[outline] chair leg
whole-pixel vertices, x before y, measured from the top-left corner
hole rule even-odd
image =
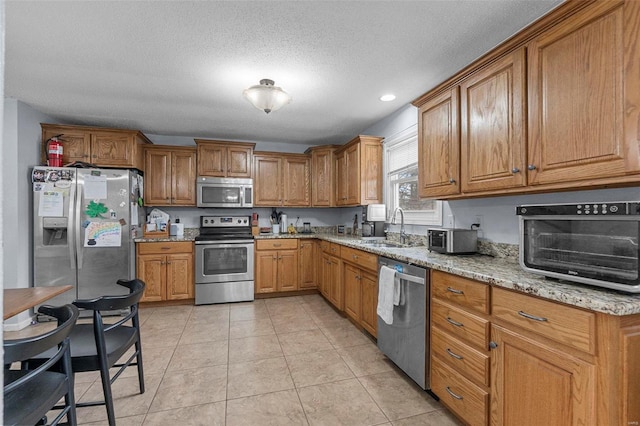
[[[135,344],[135,346],[137,353],[137,364],[139,383],[140,390],[140,394],[143,394],[145,391],[144,378],[143,365],[142,354],[141,343],[139,339],[138,340]]]
[[[107,412],[109,426],[114,426],[116,425],[111,386],[110,380],[109,369],[107,363],[105,359],[100,359],[100,369],[102,385],[104,396],[105,404]]]

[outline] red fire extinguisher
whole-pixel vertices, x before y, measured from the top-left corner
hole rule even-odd
[[[63,146],[59,138],[64,135],[60,134],[53,137],[47,140],[46,147],[46,151],[47,165],[53,167],[62,167],[63,157]]]

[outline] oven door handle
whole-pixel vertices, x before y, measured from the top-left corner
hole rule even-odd
[[[195,241],[196,246],[197,245],[212,245],[229,244],[240,245],[253,244],[255,240],[213,240],[211,241]]]

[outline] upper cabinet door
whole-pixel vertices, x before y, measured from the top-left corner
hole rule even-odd
[[[420,107],[418,119],[419,173],[419,197],[434,198],[460,193],[460,138],[458,118],[459,110],[458,88],[457,86],[430,100]]]
[[[320,149],[312,152],[312,206],[322,206],[327,207],[335,205],[334,179],[333,172],[334,172],[333,163],[333,149]]]
[[[172,188],[172,205],[196,206],[196,154],[195,150],[176,151],[172,152],[171,188]]]
[[[336,194],[336,205],[340,206],[347,204],[347,188],[348,182],[347,171],[346,154],[344,150],[335,155],[336,182],[335,186]]]
[[[360,175],[360,144],[355,144],[345,150],[345,157],[347,177],[346,200],[345,204],[350,205],[356,205],[360,203],[360,190],[361,186]]]
[[[254,158],[254,190],[255,194],[254,199],[254,206],[265,206],[269,207],[282,205],[282,189],[281,185],[282,179],[281,172],[282,168],[281,165],[282,159],[272,156],[264,156],[256,155]]]
[[[360,161],[361,169],[360,189],[361,191],[359,203],[363,205],[382,203],[382,144],[377,140],[374,142],[362,141],[360,148],[360,153],[361,157]]]
[[[638,125],[640,103],[639,62],[640,56],[638,13],[640,6],[637,1],[613,2],[597,3],[567,19],[535,39],[528,46],[529,90],[529,184],[542,184],[619,176],[640,170]]]
[[[310,159],[307,157],[295,157],[285,156],[283,159],[284,169],[283,178],[284,200],[283,205],[288,206],[310,206],[311,202],[309,178],[310,174]]]
[[[221,177],[225,177],[227,172],[227,149],[225,145],[207,144],[198,144],[198,163],[197,165],[198,175],[204,176]]]
[[[526,85],[525,49],[521,48],[467,78],[460,84],[461,98],[461,164],[462,192],[469,192],[518,187],[526,184],[526,162],[525,157],[526,101],[525,97]]]
[[[171,205],[171,150],[157,149],[145,149],[144,203],[148,206],[152,206]]]
[[[252,177],[252,156],[253,150],[252,148],[236,146],[229,146],[227,153],[227,177],[249,178]]]
[[[91,163],[98,164],[102,166],[125,167],[135,167],[135,163],[132,149],[135,145],[135,140],[132,135],[104,132],[95,132],[91,134]]]

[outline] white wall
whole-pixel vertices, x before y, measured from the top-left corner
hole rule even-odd
[[[3,188],[2,217],[4,240],[14,242],[9,250],[3,251],[3,263],[13,267],[3,269],[3,288],[25,288],[32,285],[32,232],[31,228],[32,212],[30,169],[40,162],[41,122],[56,122],[50,116],[40,113],[24,103],[15,99],[4,99],[4,109],[2,177],[4,182]],[[30,320],[28,313],[24,312],[17,316],[5,321],[5,329],[22,326]]]

